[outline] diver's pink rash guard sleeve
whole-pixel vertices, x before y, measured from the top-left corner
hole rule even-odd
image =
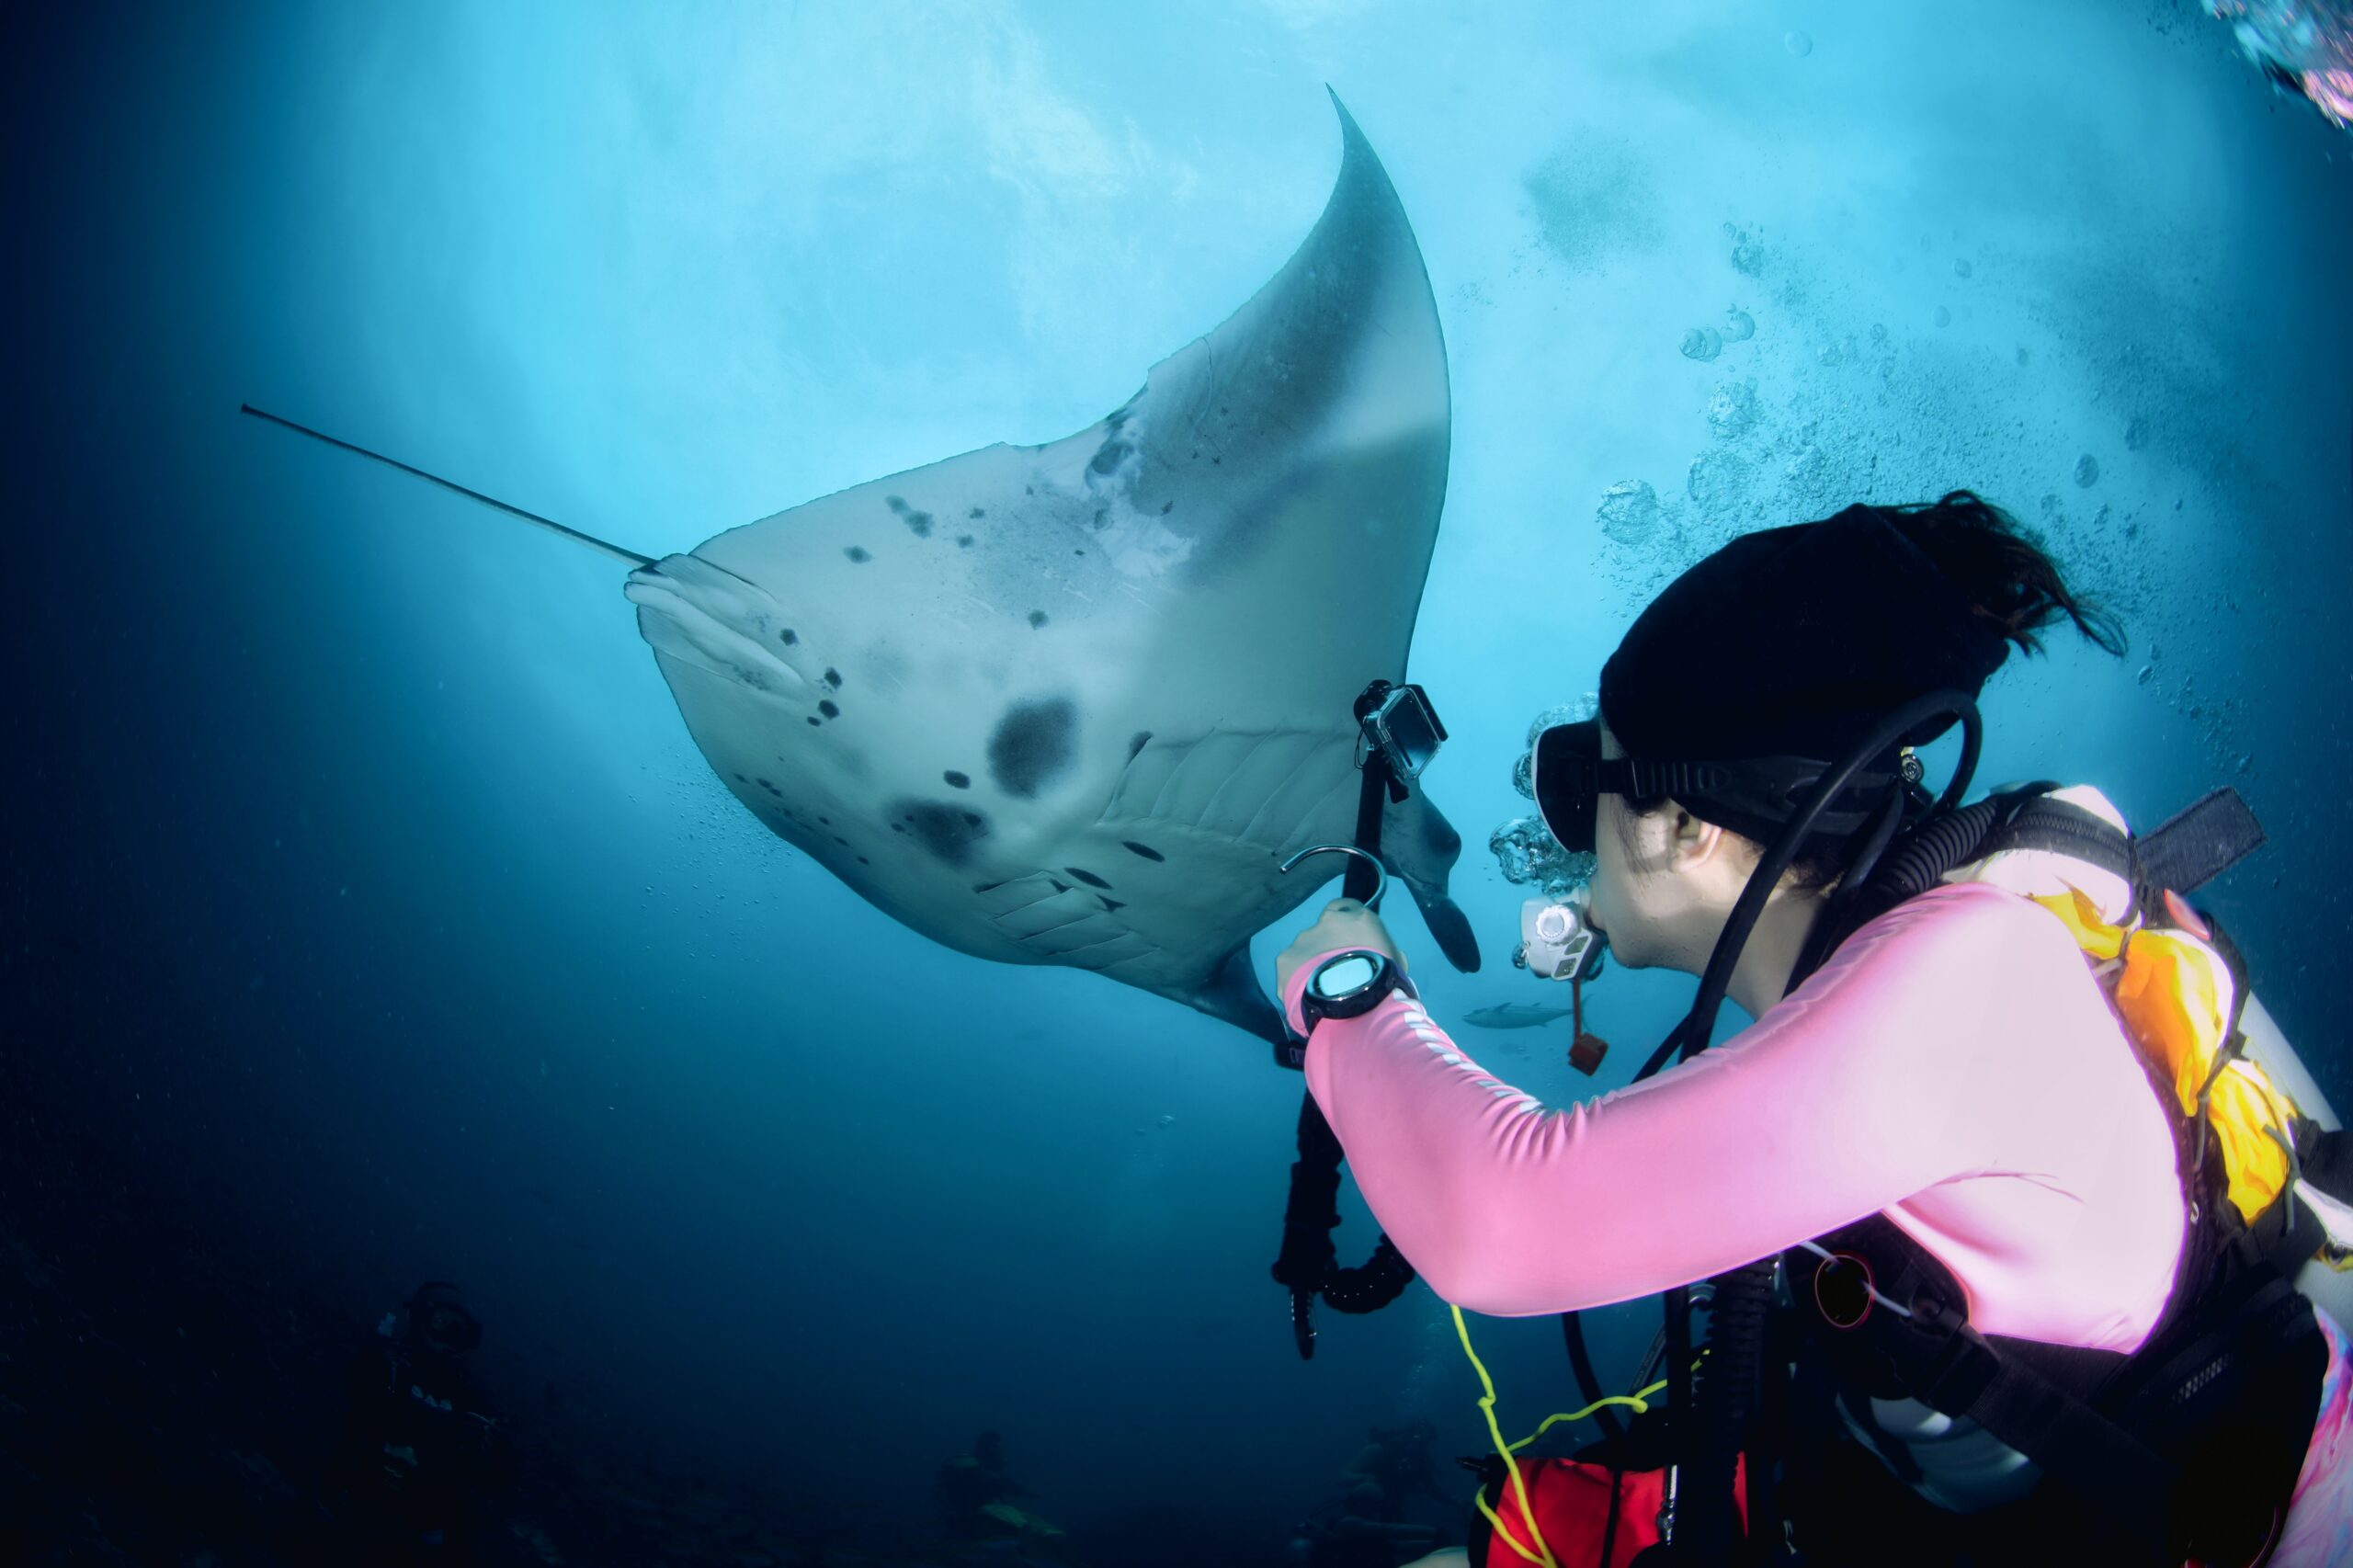
[[[1864,928],[1805,984],[1737,1037],[1649,1081],[1552,1111],[1483,1071],[1401,993],[1359,1019],[1323,1021],[1309,1040],[1305,1074],[1373,1213],[1416,1270],[1448,1301],[1492,1315],[1526,1315],[1606,1305],[1707,1278],[1882,1210],[1955,1270],[1981,1330],[2123,1350],[2138,1346],[2161,1311],[2179,1250],[2181,1208],[2165,1119],[2069,934],[2052,916],[2006,892],[1967,884],[1931,891]],[[1285,1005],[1295,1026],[1309,963],[1286,986]]]

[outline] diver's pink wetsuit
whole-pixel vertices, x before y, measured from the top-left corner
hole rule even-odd
[[[1566,1110],[1552,1110],[1482,1070],[1402,994],[1358,1019],[1323,1022],[1306,1051],[1307,1083],[1339,1140],[1370,1207],[1398,1248],[1444,1300],[1506,1317],[1556,1312],[1638,1298],[1725,1271],[1881,1210],[1949,1268],[1967,1291],[1969,1320],[1983,1332],[2122,1352],[2139,1347],[2160,1316],[2177,1264],[2185,1221],[2165,1117],[2072,937],[2057,920],[2009,892],[1965,883],[1934,890],[1870,924],[1753,1027],[1687,1064]],[[2324,1316],[2331,1349],[2323,1409],[2276,1564],[2353,1561],[2353,1394],[2344,1338]],[[1310,963],[1294,974],[1283,999],[1295,1028]]]

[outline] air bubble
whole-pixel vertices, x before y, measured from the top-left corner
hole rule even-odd
[[[1595,514],[1605,536],[1617,543],[1629,546],[1643,545],[1656,533],[1660,520],[1660,506],[1654,487],[1645,482],[1630,480],[1609,486]]]
[[[1497,827],[1488,844],[1506,881],[1518,885],[1532,885],[1551,896],[1560,897],[1590,880],[1597,863],[1593,853],[1573,853],[1563,848],[1537,816],[1516,818]]]
[[[1706,418],[1719,439],[1730,439],[1745,434],[1756,425],[1758,415],[1755,383],[1751,381],[1727,382],[1711,395],[1706,409]]]

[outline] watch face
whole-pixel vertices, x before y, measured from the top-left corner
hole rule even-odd
[[[1347,996],[1370,983],[1380,973],[1379,962],[1371,955],[1358,953],[1335,958],[1317,970],[1310,989],[1324,999],[1336,999]]]

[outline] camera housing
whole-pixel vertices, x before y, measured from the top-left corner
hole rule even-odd
[[[1410,684],[1390,685],[1384,689],[1376,682],[1377,697],[1363,713],[1360,722],[1365,745],[1381,754],[1393,778],[1403,784],[1414,780],[1435,756],[1448,734],[1420,686]]]

